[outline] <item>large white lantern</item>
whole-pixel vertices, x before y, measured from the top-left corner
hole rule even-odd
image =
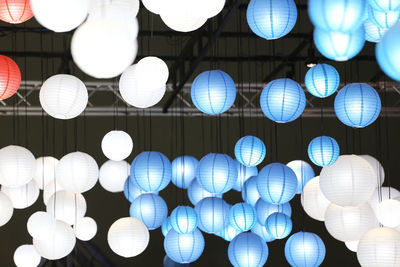
[[[346,240],[345,245],[349,250],[353,252],[357,252],[358,244],[359,244],[359,240],[355,240],[357,241],[347,241]]]
[[[108,159],[116,161],[121,161],[127,158],[131,154],[133,147],[133,143],[132,139],[129,134],[123,131],[114,130],[109,132],[103,137],[101,145],[102,150],[104,154]]]
[[[12,203],[10,199],[7,195],[2,192],[0,192],[0,226],[2,226],[6,224],[11,218],[13,214],[13,210],[14,211]]]
[[[330,166],[323,167],[320,174],[320,188],[327,199],[333,203],[342,206],[355,206],[368,201],[372,195],[376,187],[376,176],[372,167],[365,159],[355,155],[344,155],[339,157],[335,163]]]
[[[94,219],[93,219],[89,217],[83,217],[75,224],[73,228],[76,236],[79,240],[85,241],[89,241],[90,240],[96,235],[97,231],[97,225]]]
[[[379,186],[375,191],[371,197],[368,201],[368,202],[373,210],[374,210],[375,214],[377,214],[377,210],[379,203],[385,200],[390,199],[394,199],[400,197],[400,191],[392,187],[383,187],[379,188]]]
[[[55,180],[54,180],[45,185],[45,186],[43,190],[43,202],[46,206],[48,202],[48,201],[52,195],[56,192],[64,190],[60,184]]]
[[[382,202],[378,204],[376,214],[377,218],[382,225],[388,227],[394,228],[400,225],[400,201],[397,199],[387,199],[382,201]]]
[[[30,0],[30,4],[35,17],[38,22],[43,26],[53,31],[58,32],[67,32],[72,30],[79,26],[86,18],[88,13],[90,0]]]
[[[65,190],[76,193],[82,193],[87,191],[94,187],[97,182],[99,174],[98,166],[95,160],[89,155],[85,153],[81,152],[74,152],[66,155],[62,157],[56,169],[56,177],[57,181]]]
[[[86,201],[82,194],[69,192],[64,190],[55,193],[51,196],[47,204],[46,211],[54,216],[58,220],[68,223],[70,225],[74,225],[78,221],[85,215],[87,208]]]
[[[369,155],[360,155],[360,157],[361,157],[367,161],[371,166],[373,168],[377,185],[382,185],[384,182],[385,176],[384,169],[380,162],[376,159],[373,157]]]
[[[38,253],[33,245],[31,245],[25,244],[20,246],[15,250],[13,258],[14,262],[17,267],[32,267],[40,265],[41,257]]]
[[[150,87],[159,87],[164,85],[167,83],[169,76],[169,70],[167,64],[161,59],[157,57],[152,56],[148,56],[141,59],[137,64],[138,77],[142,84],[146,84]]]
[[[49,213],[41,211],[40,211],[33,213],[29,218],[27,222],[27,229],[29,234],[34,238],[40,240],[44,239],[49,238],[56,229],[56,221],[54,217]]]
[[[149,242],[149,232],[145,225],[138,219],[129,217],[125,217],[118,220],[113,223],[109,229],[107,238],[109,246],[114,252],[120,256],[127,258],[136,256],[142,253],[146,248]]]
[[[2,186],[1,191],[7,195],[10,199],[14,208],[17,209],[24,209],[28,207],[29,207],[35,203],[39,196],[40,191],[35,182],[32,179],[32,181],[25,185],[23,185],[19,187],[12,188],[4,186]]]
[[[34,155],[30,151],[23,147],[11,145],[0,149],[0,184],[4,186],[11,187],[18,187],[26,184],[32,180],[35,173],[36,162]]]
[[[85,84],[79,79],[74,76],[65,74],[57,74],[47,79],[43,84],[40,90],[39,98],[42,108],[52,117],[65,120],[74,118],[80,115],[86,108],[88,101],[88,93]]]
[[[119,192],[123,192],[125,183],[130,174],[130,165],[125,161],[117,161],[109,160],[103,164],[100,168],[99,175],[99,182],[102,187],[107,191],[114,193]]]
[[[45,185],[46,185],[55,179],[55,173],[56,167],[59,162],[57,158],[45,156],[47,157],[41,157],[36,159],[36,171],[34,177],[33,177],[39,189],[43,190]]]
[[[325,213],[328,207],[331,203],[326,198],[323,194],[320,188],[319,181],[319,175],[309,181],[304,188],[301,197],[301,203],[306,213],[312,218],[319,221],[325,221]]]

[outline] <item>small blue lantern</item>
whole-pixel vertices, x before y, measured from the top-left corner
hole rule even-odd
[[[260,102],[261,108],[264,114],[270,119],[276,122],[281,123],[285,123],[290,122],[298,118],[303,112],[305,108],[306,104],[306,98],[303,90],[301,86],[296,82],[290,79],[286,78],[284,79],[279,79],[272,81],[266,85],[261,94],[260,98]]]
[[[238,191],[242,191],[243,186],[244,184],[250,177],[257,176],[258,172],[258,171],[257,167],[248,167],[243,165],[236,160],[235,159],[235,163],[237,167],[238,172],[238,176],[236,181],[233,187],[234,190]]]
[[[195,178],[196,174],[197,167],[199,162],[195,157],[189,156],[180,156],[182,157],[178,157],[172,161],[172,175],[171,179],[173,184],[180,188],[187,189],[193,179]]]
[[[187,206],[177,206],[172,212],[170,216],[170,222],[172,227],[177,233],[181,234],[185,234],[193,232],[197,227],[198,223],[197,215],[196,211],[192,208]]]
[[[400,8],[400,0],[367,0],[369,5],[374,9],[382,12],[395,11],[399,10]]]
[[[265,226],[257,222],[251,230],[251,232],[255,233],[256,234],[265,242],[271,242],[275,240],[275,238],[266,230]]]
[[[170,217],[167,217],[163,222],[161,226],[161,230],[164,237],[167,235],[167,234],[172,228],[170,220]]]
[[[189,186],[188,189],[188,196],[190,201],[194,206],[201,200],[208,197],[215,197],[222,198],[223,194],[217,194],[211,193],[203,189],[197,179],[193,179],[193,180]]]
[[[225,201],[219,198],[214,197],[210,197],[204,199],[197,203],[195,209],[197,213],[198,219],[198,226],[203,232],[210,233],[216,233],[221,232],[229,221],[229,211],[230,207]]]
[[[317,65],[309,69],[306,74],[305,79],[305,85],[308,91],[313,95],[320,98],[324,98],[329,96],[333,94],[338,88],[340,83],[340,79],[339,74],[336,69],[332,66],[327,64],[317,64]]]
[[[189,264],[183,264],[175,262],[172,260],[166,255],[164,258],[163,263],[163,267],[189,267]]]
[[[331,165],[336,161],[340,154],[339,146],[335,139],[331,137],[327,136],[320,136],[315,138],[309,143],[308,150],[308,155],[311,161],[316,165],[322,167]]]
[[[382,71],[392,79],[400,82],[400,49],[398,44],[400,43],[400,24],[397,24],[387,31],[381,40],[381,42],[376,46],[376,50],[375,52],[378,63]]]
[[[265,222],[270,215],[277,212],[285,214],[290,217],[291,217],[292,211],[291,206],[289,202],[282,204],[272,204],[268,203],[261,199],[259,199],[256,204],[255,207],[258,223],[262,224],[260,225],[265,225]]]
[[[306,185],[308,181],[315,177],[315,174],[313,169],[307,162],[300,160],[295,160],[288,163],[287,166],[293,170],[296,175],[298,183],[298,185],[296,191],[297,194],[301,194],[305,185]]]
[[[259,198],[260,200],[260,196],[258,192],[257,185],[257,180],[256,176],[252,176],[254,177],[250,177],[244,184],[242,190],[242,198],[244,202],[251,204],[249,205],[255,206]]]
[[[375,89],[368,85],[363,83],[354,83],[346,86],[341,89],[335,98],[334,107],[336,115],[341,122],[348,126],[356,128],[363,128],[373,123],[379,116],[381,109],[381,101],[379,96]]]
[[[285,214],[277,212],[270,215],[267,219],[265,223],[265,226],[267,230],[274,238],[279,239],[283,239],[287,237],[290,233],[292,230],[292,222],[290,218],[290,217]]]
[[[365,37],[366,41],[370,42],[379,43],[384,35],[387,31],[389,29],[380,28],[378,27],[373,23],[369,20],[365,21],[364,23]]]
[[[305,232],[299,232],[292,235],[287,241],[285,245],[285,256],[288,262],[292,266],[299,267],[320,266],[324,260],[326,254],[326,250],[325,246],[323,242],[319,236],[313,233]]]
[[[219,236],[224,239],[224,240],[229,242],[239,234],[243,231],[238,230],[235,228],[229,223],[227,223],[223,230],[215,234],[218,236]]]
[[[231,207],[231,208],[229,212],[229,224],[233,226],[236,229],[242,232],[248,231],[251,230],[257,221],[256,213],[254,209],[250,204],[244,203],[238,203]]]
[[[128,178],[125,182],[124,187],[124,195],[126,199],[130,202],[133,202],[137,197],[146,192],[144,191],[136,185],[135,181],[131,180],[129,176]]]
[[[389,28],[396,24],[398,22],[400,14],[400,11],[394,11],[382,12],[369,7],[368,10],[368,14],[369,20],[375,24],[377,26],[381,28]]]
[[[130,216],[138,219],[144,223],[149,230],[153,230],[161,226],[165,219],[167,218],[168,210],[167,206],[164,200],[159,196],[155,194],[151,193],[147,193],[141,195],[135,199],[132,203],[130,207]]]
[[[250,232],[246,232],[240,234],[233,239],[230,243],[228,249],[228,256],[231,263],[234,267],[262,267],[266,262],[268,258],[268,248],[265,242],[256,234]]]
[[[236,159],[242,164],[248,167],[253,167],[258,165],[264,160],[266,153],[266,148],[263,142],[258,138],[254,136],[245,136],[240,139],[237,142],[234,150]]]

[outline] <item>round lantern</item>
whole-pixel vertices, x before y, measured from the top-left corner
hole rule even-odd
[[[359,244],[359,240],[355,241],[347,241],[346,240],[345,245],[350,251],[354,252],[357,252],[358,244]]]
[[[97,231],[97,225],[94,219],[93,219],[89,217],[84,217],[77,221],[73,228],[75,233],[76,238],[83,241],[88,241],[90,240],[96,235]]]
[[[163,222],[167,217],[168,213],[168,209],[167,205],[163,199],[159,196],[155,194],[150,193],[146,193],[137,197],[132,203],[130,207],[130,216],[138,219],[143,222],[146,226],[148,230],[153,230],[161,226]]]
[[[167,217],[163,222],[161,226],[161,230],[164,237],[167,235],[167,234],[172,228],[170,217]]]
[[[283,239],[287,237],[290,233],[292,230],[292,222],[290,218],[290,217],[285,214],[277,212],[270,215],[265,222],[265,226],[268,232],[276,239]]]
[[[381,101],[379,96],[375,89],[370,86],[366,84],[360,83],[353,83],[355,84],[350,84],[341,89],[335,98],[334,109],[335,107],[335,112],[339,120],[346,125],[356,128],[363,128],[369,125],[375,121],[379,115],[381,110]]]
[[[224,193],[232,189],[235,183],[238,176],[238,173],[236,165],[234,161],[229,155],[223,154],[210,153],[202,158],[199,163],[197,171],[197,178],[202,187],[207,191],[211,193]]]
[[[191,98],[195,106],[202,112],[211,115],[215,115],[224,113],[226,111],[234,104],[236,96],[236,87],[234,82],[230,76],[226,73],[220,70],[213,70],[211,71],[207,71],[199,74],[193,82],[191,89]]]
[[[245,136],[238,140],[235,146],[235,156],[238,161],[242,164],[248,167],[253,167],[258,165],[264,160],[266,153],[266,148],[263,142],[258,138],[254,136]]]
[[[203,232],[210,233],[217,233],[223,230],[225,226],[229,221],[229,205],[225,201],[220,198],[214,197],[208,197],[200,201],[196,204],[195,209],[197,213],[198,219],[198,226]]]
[[[361,26],[353,31],[345,33],[343,32],[331,32],[327,31],[317,28],[314,29],[313,39],[316,46],[319,52],[325,57],[332,60],[339,61],[346,61],[356,56],[362,49],[364,45],[365,41],[365,35],[364,28]]]
[[[400,8],[400,1],[398,0],[367,0],[368,4],[374,9],[383,12],[399,10]]]
[[[297,180],[296,175],[290,168],[283,164],[279,163],[271,163],[262,169],[257,177],[257,188],[261,198],[265,201],[269,203],[276,204],[280,204],[288,202],[295,196],[297,187]]]
[[[31,9],[30,2],[29,0],[5,0],[1,2],[0,7],[0,20],[13,24],[17,24],[22,23],[28,20],[33,17],[33,13]]]
[[[14,211],[12,203],[9,197],[4,193],[0,191],[0,226],[2,226],[6,224],[11,218],[13,214],[13,210]]]
[[[144,83],[148,86],[152,88],[157,88],[162,86],[166,84],[168,80],[169,76],[169,70],[167,64],[161,59],[157,57],[152,56],[148,56],[141,59],[137,64],[137,77],[144,85]]]
[[[86,201],[82,194],[77,193],[77,194],[63,190],[53,194],[48,201],[46,211],[54,216],[58,220],[68,223],[69,225],[73,225],[79,221],[85,215],[87,208]]]
[[[396,24],[398,22],[400,14],[400,11],[394,11],[382,12],[374,9],[370,7],[368,10],[369,18],[370,21],[380,28],[389,28]]]
[[[249,232],[245,232],[240,234],[233,239],[230,243],[228,249],[228,256],[230,261],[233,266],[238,267],[262,267],[266,263],[268,256],[268,248],[264,241],[257,235],[253,233]]]
[[[15,94],[19,87],[21,82],[21,73],[19,68],[17,64],[10,58],[4,55],[0,55],[0,100],[4,100],[10,97]],[[1,18],[1,6],[4,2],[0,6],[0,20]]]
[[[257,222],[251,230],[251,232],[255,233],[256,234],[265,242],[271,242],[275,240],[275,239],[267,230],[264,225],[261,225],[261,224]]]
[[[141,189],[136,183],[136,182],[129,178],[125,181],[124,188],[124,195],[129,202],[133,202],[137,197],[145,193],[147,193]]]
[[[101,143],[101,147],[104,154],[108,159],[116,161],[120,161],[125,159],[131,154],[133,147],[133,143],[132,139],[128,133],[121,131],[114,130],[107,133],[103,138]]]
[[[368,202],[374,211],[376,215],[377,213],[379,203],[389,199],[396,199],[400,197],[400,191],[392,187],[380,187],[376,188],[373,194],[368,201]]]
[[[373,168],[376,179],[375,180],[377,184],[377,186],[379,185],[383,185],[384,181],[385,175],[383,167],[379,161],[373,157],[369,155],[360,155],[360,157],[361,157],[367,161],[370,165]]]
[[[124,191],[124,186],[127,179],[130,173],[130,165],[125,161],[117,161],[109,160],[103,164],[100,168],[99,173],[99,182],[102,187],[106,190],[113,193],[120,192]]]
[[[378,204],[377,209],[376,216],[380,223],[384,226],[394,228],[400,225],[400,201],[397,199],[387,199]]]
[[[45,185],[45,186],[43,190],[43,203],[47,206],[48,201],[52,195],[56,192],[64,190],[61,185],[56,181],[58,180],[54,180]]]
[[[328,166],[332,165],[338,158],[340,153],[340,149],[338,144],[334,138],[327,136],[320,136],[315,138],[309,143],[308,150],[308,155],[311,161],[316,165],[321,167]]]
[[[184,32],[189,32],[194,31],[198,29],[204,25],[208,18],[201,17],[191,12],[179,11],[170,9],[169,12],[160,14],[161,18],[166,25],[170,28],[175,31]],[[188,2],[189,5],[192,2],[186,1],[175,1],[182,3]]]
[[[292,0],[278,1],[280,0],[251,0],[247,9],[247,21],[250,28],[255,34],[264,39],[271,40],[280,38],[288,34],[292,30],[296,23],[297,17],[297,8],[295,2]]]
[[[285,256],[288,262],[291,266],[302,267],[314,266],[316,267],[321,265],[324,260],[326,253],[326,249],[324,243],[319,236],[313,233],[307,232],[297,232],[290,237],[287,241],[285,245]]]
[[[325,213],[327,209],[330,204],[330,201],[326,199],[320,188],[319,180],[320,182],[319,175],[309,181],[304,188],[300,198],[304,211],[312,218],[319,221],[325,221]]]
[[[46,212],[39,211],[34,213],[29,217],[29,218],[27,222],[27,229],[29,234],[34,238],[38,240],[41,240],[49,238],[53,234],[56,229],[56,220],[51,214]]]
[[[300,85],[296,82],[290,79],[286,78],[287,79],[279,79],[272,81],[265,86],[261,94],[260,98],[260,102],[261,108],[264,114],[270,119],[276,122],[281,123],[285,123],[290,122],[298,118],[303,112],[305,108],[306,104],[306,98],[303,90]]]
[[[398,255],[398,251],[400,251],[400,233],[393,229],[384,227],[382,228],[376,228],[369,231],[363,236],[359,243],[357,251],[357,257],[359,262],[361,266],[365,267],[386,266],[400,266],[400,258]]]
[[[238,203],[236,204],[230,208],[229,215],[229,223],[236,229],[242,232],[248,231],[252,229],[257,221],[257,218],[255,210],[250,204],[244,203]]]
[[[389,29],[386,29],[378,27],[373,23],[369,20],[365,21],[364,23],[365,37],[366,41],[371,42],[379,43],[384,35],[387,31]]]
[[[43,190],[45,185],[46,185],[50,182],[55,179],[55,171],[59,161],[56,158],[52,157],[41,157],[36,159],[36,169],[35,174],[33,178],[39,188],[39,189]]]
[[[306,162],[301,160],[295,160],[286,164],[287,166],[293,170],[296,175],[296,176],[298,183],[296,191],[297,194],[301,194],[305,185],[313,178],[315,177],[315,175],[314,171],[310,165]]]
[[[25,148],[18,146],[11,145],[0,149],[0,184],[7,187],[19,187],[26,184],[31,181],[35,173],[36,162],[35,158],[31,152]]]
[[[117,220],[111,226],[108,231],[107,239],[109,245],[113,252],[123,257],[127,258],[136,256],[142,253],[146,248],[149,242],[149,232],[145,225],[138,219],[129,217],[125,217]]]
[[[39,265],[41,261],[41,257],[38,253],[33,245],[21,245],[15,250],[13,258],[16,266],[19,267],[39,266]]]
[[[33,181],[32,181],[27,184],[19,187],[9,187],[3,186],[1,187],[1,191],[8,196],[11,201],[14,208],[17,209],[24,209],[28,207],[29,207],[35,203],[39,196],[40,191],[35,182]]]
[[[201,185],[198,181],[197,179],[193,179],[193,180],[191,183],[188,188],[188,195],[190,202],[194,205],[195,205],[200,201],[205,198],[210,197],[215,197],[222,198],[222,194],[217,194],[211,193],[203,189]]]
[[[236,160],[234,160],[237,167],[238,172],[238,176],[236,181],[233,187],[234,190],[238,191],[242,191],[243,186],[246,181],[250,178],[258,175],[258,171],[257,167],[248,167],[243,165]]]
[[[243,231],[238,230],[229,223],[227,223],[222,231],[214,234],[229,242],[239,234]]]
[[[172,161],[172,175],[171,179],[173,184],[180,188],[187,189],[196,175],[196,171],[199,161],[195,158],[191,156],[180,156],[182,157],[178,157]]]
[[[397,81],[400,81],[400,66],[397,64],[400,58],[400,48],[395,44],[398,44],[400,40],[400,24],[397,24],[387,31],[382,38],[380,43],[376,46],[376,50],[375,52],[377,61],[382,71],[391,78]]]
[[[249,205],[255,206],[257,201],[260,199],[260,196],[257,189],[257,180],[256,176],[252,176],[254,177],[250,177],[244,184],[242,188],[242,198],[245,202],[251,204]]]
[[[183,264],[175,262],[172,260],[166,255],[165,256],[163,260],[163,267],[189,267],[189,264]]]
[[[197,228],[198,222],[197,215],[196,211],[192,208],[188,206],[179,206],[173,210],[170,216],[170,222],[173,229],[179,234],[187,234],[192,232]]]
[[[282,213],[288,216],[289,217],[291,216],[292,212],[291,206],[289,202],[282,204],[272,204],[268,203],[261,199],[259,199],[256,204],[255,207],[255,211],[256,209],[258,223],[262,224],[260,225],[265,225],[265,222],[270,215],[277,212]]]
[[[53,31],[58,32],[67,32],[72,30],[79,26],[86,18],[89,10],[90,0],[31,0],[30,3],[35,17],[38,22],[43,26]]]
[[[205,245],[204,238],[199,229],[195,229],[193,232],[185,234],[179,234],[173,230],[169,231],[167,235],[164,240],[164,248],[167,255],[174,261],[180,263],[190,263],[196,261],[200,257],[203,252]]]
[[[306,74],[305,79],[305,85],[307,89],[310,93],[316,97],[323,98],[327,97],[335,93],[338,88],[340,84],[340,78],[339,74],[336,69],[332,66],[327,64],[317,64],[317,65],[309,69]]]

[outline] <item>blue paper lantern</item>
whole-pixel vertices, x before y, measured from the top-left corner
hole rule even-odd
[[[169,231],[167,235],[164,240],[164,249],[169,258],[178,263],[190,263],[196,261],[200,257],[203,252],[205,245],[204,238],[200,231],[197,229],[192,232],[187,234],[179,234],[173,230]]]
[[[297,185],[297,180],[296,175],[290,168],[283,164],[279,163],[271,163],[262,169],[257,177],[257,188],[260,195],[263,200],[269,203],[276,204],[280,204],[288,202],[293,198],[296,193]]]
[[[368,3],[372,8],[382,12],[395,11],[400,9],[400,0],[368,0]]]
[[[363,128],[373,123],[379,116],[381,109],[381,101],[379,96],[375,89],[366,84],[360,83],[354,83],[346,86],[341,89],[335,98],[334,106],[335,112],[339,120],[346,125],[356,128]]]
[[[237,167],[238,172],[238,176],[236,181],[233,187],[234,190],[238,191],[242,191],[243,186],[244,184],[250,177],[257,176],[258,172],[258,171],[257,167],[248,167],[243,165],[236,160],[235,159],[235,163]]]
[[[183,264],[175,262],[172,260],[166,255],[164,258],[163,262],[163,266],[166,267],[189,267],[189,264]]]
[[[170,222],[172,227],[177,233],[181,234],[185,234],[193,232],[197,227],[198,223],[197,215],[196,211],[192,208],[188,206],[177,206],[172,212],[170,216]]]
[[[230,223],[227,223],[223,230],[215,234],[218,236],[224,239],[224,240],[229,242],[236,237],[236,236],[242,232],[243,231],[238,230],[231,225]]]
[[[190,201],[194,206],[201,200],[208,197],[217,197],[222,198],[223,196],[223,194],[217,194],[211,193],[203,189],[197,179],[194,179],[191,183],[188,188],[188,196]]]
[[[311,20],[315,27],[319,28],[326,31],[343,32],[351,32],[360,27],[363,21],[365,10],[365,0],[308,0],[308,13]]]
[[[163,222],[161,226],[161,230],[164,237],[166,236],[168,232],[172,229],[172,226],[170,221],[170,217],[167,217]]]
[[[336,69],[332,66],[327,64],[317,64],[317,65],[309,69],[306,74],[305,79],[305,85],[308,91],[313,95],[320,98],[324,98],[329,96],[333,94],[338,88],[340,83],[340,79],[339,74]]]
[[[135,181],[131,180],[130,177],[125,181],[124,188],[124,195],[126,199],[130,202],[133,202],[137,197],[146,192],[144,191],[136,185]]]
[[[208,197],[198,202],[195,208],[198,218],[198,226],[203,232],[210,233],[217,233],[223,230],[226,225],[229,221],[229,211],[230,207],[225,201],[220,198],[212,197]]]
[[[368,14],[369,20],[375,24],[377,26],[381,28],[389,28],[396,24],[398,22],[400,14],[400,11],[394,11],[382,12],[369,7],[368,10]]]
[[[314,42],[316,47],[323,56],[329,59],[336,61],[346,61],[356,56],[362,49],[364,45],[365,41],[365,36],[364,27],[362,26],[349,33],[335,32],[330,32],[317,28],[314,29]]]
[[[199,162],[195,157],[189,156],[180,156],[182,157],[178,157],[172,161],[172,175],[171,179],[173,184],[180,188],[187,189],[193,179],[195,178],[196,174],[197,167]]]
[[[253,167],[258,165],[264,160],[266,153],[266,148],[263,142],[258,138],[254,136],[244,136],[237,141],[234,151],[236,159],[242,164],[248,167]]]
[[[291,79],[286,78],[284,79],[279,79],[272,81],[266,85],[261,94],[260,98],[260,102],[261,108],[264,114],[270,119],[276,122],[281,123],[285,123],[290,122],[298,118],[303,112],[306,105],[306,98],[303,90],[299,84]]]
[[[400,43],[400,24],[397,24],[387,31],[381,40],[381,42],[376,46],[376,50],[375,54],[376,54],[377,61],[382,71],[391,78],[395,80],[400,82],[400,64],[399,66],[400,58],[400,48],[398,44]]]
[[[191,97],[192,101],[197,108],[202,112],[211,115],[221,114],[228,110],[235,102],[236,94],[236,87],[234,82],[230,76],[226,73],[220,70],[213,70],[204,72],[197,76],[192,85],[191,90]]]
[[[299,232],[292,235],[287,241],[285,245],[285,256],[288,262],[291,266],[298,267],[320,266],[324,260],[326,252],[325,246],[323,242],[319,236],[313,233],[305,232]]]
[[[266,262],[268,258],[268,248],[265,242],[256,234],[250,232],[246,232],[240,234],[233,239],[230,243],[228,249],[228,256],[231,263],[234,267],[262,267]]]
[[[147,192],[157,192],[163,190],[169,183],[171,179],[172,173],[171,164],[167,157],[163,154],[159,152],[155,152],[142,152],[133,160],[131,168],[131,177],[141,189]]]
[[[292,222],[290,218],[290,217],[285,214],[277,212],[270,215],[267,219],[265,223],[265,226],[267,230],[274,238],[279,239],[283,239],[287,237],[290,233],[292,230]]]
[[[315,138],[309,143],[308,150],[308,155],[311,161],[316,165],[322,167],[331,165],[336,161],[340,154],[339,146],[335,139],[331,137],[327,136],[320,136]]]
[[[229,155],[223,154],[210,153],[202,158],[198,166],[197,173],[197,178],[202,187],[207,191],[211,193],[224,193],[231,190],[237,179],[238,173],[236,165],[234,161]]]
[[[275,240],[275,238],[266,230],[265,226],[257,222],[251,230],[251,232],[255,233],[256,234],[265,242],[271,242]]]
[[[153,230],[161,226],[165,219],[167,218],[168,210],[167,206],[164,200],[159,196],[155,194],[151,193],[147,193],[141,195],[135,199],[132,203],[130,207],[130,216],[138,219],[144,223],[149,230]]]
[[[257,221],[256,213],[254,209],[250,204],[244,203],[238,203],[231,207],[231,208],[229,212],[229,224],[233,226],[236,229],[243,232],[251,230]]]
[[[307,162],[300,160],[295,160],[288,163],[287,166],[293,170],[296,175],[298,183],[298,185],[296,191],[297,194],[301,194],[305,185],[306,185],[308,181],[315,177],[315,174],[313,169]]]
[[[265,223],[268,217],[272,214],[277,212],[285,214],[290,217],[291,217],[292,211],[291,206],[289,202],[282,204],[271,204],[261,199],[259,199],[256,204],[255,207],[256,212],[257,216],[257,220],[261,225],[265,225]]]
[[[256,176],[252,176],[254,177],[250,177],[244,184],[242,190],[242,198],[244,202],[251,204],[249,205],[255,206],[259,198],[260,200],[260,196],[258,192],[257,185],[257,180]]]
[[[366,41],[370,42],[379,43],[384,35],[387,31],[389,29],[380,28],[378,27],[373,23],[369,20],[365,21],[364,23],[365,37]]]

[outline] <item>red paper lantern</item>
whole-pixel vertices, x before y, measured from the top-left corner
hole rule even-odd
[[[2,55],[0,55],[0,99],[3,100],[8,98],[15,94],[19,87],[21,82],[21,73],[19,68],[17,64],[10,58],[6,56]]]
[[[33,13],[30,6],[30,1],[28,0],[0,0],[0,20],[10,23],[15,24],[22,23],[28,20],[33,17]]]

